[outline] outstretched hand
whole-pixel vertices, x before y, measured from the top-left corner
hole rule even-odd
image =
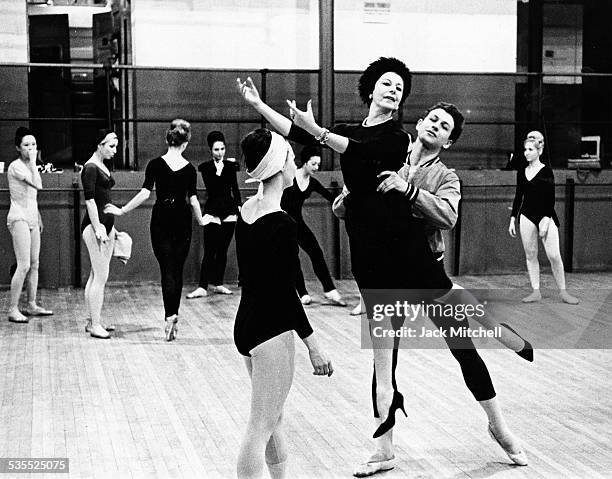
[[[297,106],[295,100],[286,100],[287,103],[290,109],[290,117],[295,125],[305,130],[315,136],[320,134],[320,128],[315,121],[312,106],[312,100],[308,100],[305,111],[300,110]]]
[[[253,106],[256,105],[262,101],[257,89],[252,80],[251,77],[247,77],[246,81],[242,82],[240,78],[237,78],[236,81],[238,90],[246,102]]]

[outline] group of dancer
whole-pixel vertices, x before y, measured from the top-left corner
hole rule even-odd
[[[191,136],[189,122],[175,119],[166,133],[168,152],[147,164],[143,189],[121,208],[112,204],[110,193],[115,181],[104,162],[115,155],[118,139],[112,131],[103,131],[81,174],[87,212],[82,224],[82,235],[91,259],[91,272],[84,292],[89,318],[86,328],[93,337],[108,338],[114,326],[101,320],[102,303],[115,237],[114,218],[128,213],[148,199],[153,189],[157,191],[151,219],[151,242],[160,267],[166,341],[176,339],[184,263],[190,246],[192,217],[204,228],[205,250],[198,288],[187,296],[193,298],[205,296],[210,281],[217,293],[228,294],[222,280],[228,249],[234,230],[242,291],[234,328],[235,345],[245,361],[252,385],[250,416],[238,457],[238,477],[259,477],[266,465],[272,477],[285,477],[287,450],[282,431],[283,410],[294,376],[294,330],[304,342],[316,375],[331,376],[334,365],[319,345],[302,305],[311,303],[300,269],[298,253],[300,245],[309,255],[328,301],[345,305],[331,278],[318,243],[300,214],[305,199],[315,190],[331,203],[333,197],[312,175],[319,168],[321,146],[338,152],[346,190],[341,197],[353,274],[362,296],[373,349],[372,402],[376,444],[372,455],[353,472],[359,478],[394,468],[393,430],[396,410],[406,411],[396,378],[400,337],[373,335],[374,326],[398,331],[405,319],[395,315],[373,323],[373,305],[377,291],[399,290],[412,303],[477,304],[479,300],[449,279],[443,267],[444,245],[441,231],[455,226],[461,194],[458,176],[440,161],[439,154],[460,139],[465,119],[454,104],[439,102],[427,110],[417,122],[414,142],[393,116],[411,93],[411,71],[395,58],[381,58],[370,64],[359,79],[358,91],[369,112],[361,124],[323,128],[315,122],[310,101],[304,111],[288,100],[289,118],[272,109],[260,97],[251,78],[236,83],[243,100],[266,119],[274,131],[264,128],[252,131],[240,142],[248,176],[259,183],[257,194],[242,204],[237,184],[235,163],[224,159],[225,140],[219,131],[207,136],[213,159],[199,166],[209,197],[202,215],[196,192],[197,171],[183,155]],[[554,212],[554,182],[551,169],[539,161],[544,138],[533,131],[525,142],[525,156],[530,165],[519,173],[509,232],[515,237],[517,214],[533,292],[525,301],[540,300],[537,237],[542,239],[564,302],[574,304],[578,301],[566,292],[558,239],[558,220]],[[17,304],[25,276],[30,273],[28,313],[50,314],[35,303],[40,224],[35,192],[43,186],[32,164],[36,144],[30,131],[14,140],[20,157],[8,167],[11,202],[8,224],[14,241],[18,267],[12,281],[9,320],[23,322]],[[467,388],[487,415],[489,434],[515,465],[527,465],[526,451],[507,425],[488,370],[470,337],[445,338],[452,356],[458,361]],[[534,348],[511,327],[489,316],[477,319],[486,329],[501,328],[500,342],[526,361],[534,361]],[[457,320],[434,314],[429,319],[442,330],[455,326]],[[288,139],[305,146],[299,171]]]

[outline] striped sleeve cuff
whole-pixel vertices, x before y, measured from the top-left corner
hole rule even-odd
[[[410,203],[413,203],[416,199],[420,190],[412,184],[409,183],[405,195]]]

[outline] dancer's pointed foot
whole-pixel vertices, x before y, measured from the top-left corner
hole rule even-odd
[[[176,339],[176,335],[178,331],[177,324],[178,320],[178,316],[176,314],[164,319],[166,323],[165,326],[165,338],[168,342],[172,341]]]
[[[361,302],[360,302],[351,310],[350,315],[353,316],[358,316],[362,314],[362,311]]]
[[[201,287],[197,287],[193,292],[187,294],[186,297],[188,299],[192,299],[199,298],[207,296],[207,292],[205,288]]]
[[[563,302],[573,305],[579,304],[579,300],[575,297],[571,296],[566,290],[560,290],[560,296]]]
[[[332,302],[335,305],[341,306],[345,307],[347,304],[342,298],[340,294],[337,290],[338,289],[334,289],[325,293],[324,294],[325,298]]]
[[[522,300],[523,303],[531,303],[540,301],[542,298],[541,294],[539,290],[534,290],[533,292],[524,298]]]
[[[526,454],[517,440],[509,431],[504,432],[494,431],[492,424],[490,422],[487,429],[490,436],[504,451],[513,463],[520,466],[528,466],[528,460]]]
[[[354,471],[353,476],[358,477],[367,477],[375,474],[393,469],[395,466],[395,457],[392,453],[390,456],[377,451],[370,457],[367,462],[358,465]]]
[[[511,327],[505,323],[500,323],[500,325],[505,327],[524,341],[524,347],[520,350],[514,352],[522,358],[530,362],[533,362],[534,356],[533,348],[530,342],[526,340],[518,333]]]
[[[309,305],[312,303],[312,299],[310,295],[306,294],[302,296],[301,296],[300,300],[303,305]]]

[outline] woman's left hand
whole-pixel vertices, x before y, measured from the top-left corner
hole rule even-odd
[[[124,212],[123,211],[122,209],[110,203],[105,205],[104,209],[104,213],[106,214],[110,214],[116,216],[122,216]]]
[[[295,125],[305,130],[314,136],[321,134],[321,129],[317,124],[314,118],[312,107],[312,100],[307,101],[306,110],[305,112],[296,107],[296,100],[286,100],[290,110],[290,117]]]
[[[391,171],[384,171],[377,175],[377,178],[387,175],[387,178],[383,181],[380,184],[377,188],[378,192],[386,193],[392,190],[396,190],[402,193],[406,192],[408,187],[408,183],[398,175],[398,173]]]
[[[544,217],[539,223],[538,227],[539,233],[540,238],[545,238],[547,234],[551,219],[548,217]]]
[[[333,373],[333,368],[331,360],[326,357],[318,348],[314,349],[310,349],[309,352],[310,360],[314,370],[312,375],[324,375],[331,376]]]

